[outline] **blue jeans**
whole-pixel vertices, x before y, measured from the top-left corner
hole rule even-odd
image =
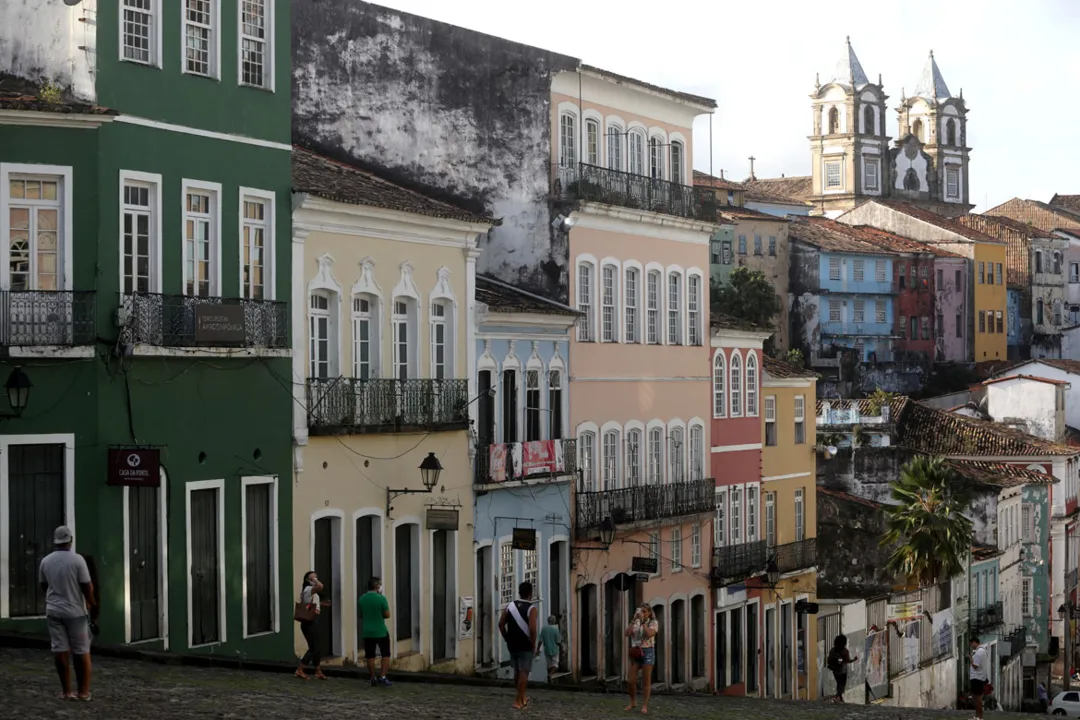
[[[640,666],[655,666],[656,652],[655,647],[649,647],[647,648],[641,648],[642,652],[642,656],[631,661]]]

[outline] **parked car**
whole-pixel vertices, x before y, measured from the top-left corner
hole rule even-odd
[[[1047,713],[1055,716],[1066,717],[1080,718],[1080,692],[1076,691],[1066,691],[1057,693],[1051,700],[1047,709]]]

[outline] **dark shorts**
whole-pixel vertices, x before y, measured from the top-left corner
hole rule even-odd
[[[833,674],[836,686],[836,695],[841,696],[845,693],[848,676],[846,672],[841,673],[833,671]]]
[[[366,659],[373,659],[376,655],[377,648],[379,656],[383,658],[390,658],[390,639],[388,635],[381,638],[363,638],[365,655]]]
[[[531,671],[535,655],[533,651],[510,651],[511,661],[511,665],[515,672],[519,672],[528,675]]]
[[[985,685],[985,681],[975,679],[971,679],[969,685],[970,693],[974,696],[980,696],[984,694]]]
[[[630,660],[634,663],[640,666],[655,666],[656,652],[655,647],[650,647],[648,648],[641,648],[642,652],[642,657]]]

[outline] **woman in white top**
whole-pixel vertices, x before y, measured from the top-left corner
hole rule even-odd
[[[304,672],[305,665],[313,667],[315,677],[324,680],[328,678],[321,671],[321,659],[317,646],[316,628],[321,610],[321,600],[318,593],[322,591],[324,586],[318,579],[315,571],[308,571],[303,577],[299,602],[310,607],[314,613],[314,620],[300,623],[302,633],[308,645],[308,649],[304,656],[300,659],[299,666],[295,673],[298,678],[308,680],[309,676]]]

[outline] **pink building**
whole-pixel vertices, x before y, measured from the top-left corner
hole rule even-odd
[[[554,231],[569,243],[570,303],[583,313],[571,342],[570,413],[579,448],[580,482],[572,496],[574,532],[571,670],[578,679],[625,677],[627,650],[623,632],[636,606],[648,601],[660,621],[655,681],[662,686],[704,689],[709,686],[709,537],[715,504],[714,485],[707,462],[709,443],[710,381],[705,371],[708,352],[709,237],[718,229],[713,194],[691,188],[692,127],[695,118],[716,108],[712,100],[657,87],[584,66],[555,76],[552,88],[552,186],[559,214]],[[635,565],[650,572],[630,574]]]
[[[939,252],[934,260],[935,286],[935,311],[937,315],[933,325],[936,331],[935,356],[936,361],[953,362],[964,362],[968,356],[968,338],[971,332],[972,316],[967,310],[965,302],[970,279],[969,275],[971,262],[967,259],[959,256],[953,257]]]

